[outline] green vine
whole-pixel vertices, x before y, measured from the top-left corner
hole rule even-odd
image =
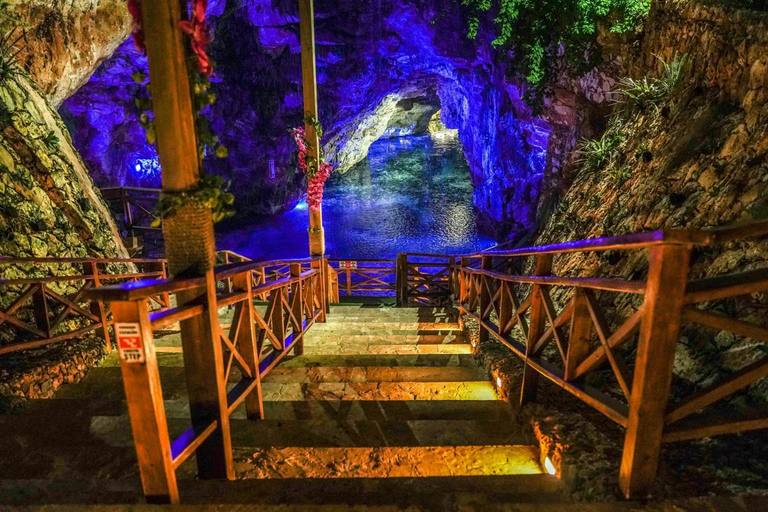
[[[191,190],[176,192],[163,192],[155,209],[156,218],[152,222],[152,227],[160,227],[162,220],[174,216],[182,207],[191,206],[212,210],[214,224],[215,223],[234,215],[234,211],[227,208],[234,203],[234,196],[225,190],[223,178],[213,175],[203,175],[197,187]]]

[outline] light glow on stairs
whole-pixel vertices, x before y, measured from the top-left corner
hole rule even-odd
[[[248,453],[241,450],[236,451],[236,467],[238,478],[246,479],[337,478],[393,478],[416,477],[449,477],[503,475],[530,475],[543,473],[538,461],[537,449],[529,446],[508,445],[497,446],[377,447],[351,447],[311,448],[301,447],[273,448],[255,450]]]

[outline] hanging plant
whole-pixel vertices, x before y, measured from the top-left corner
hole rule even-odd
[[[307,199],[307,204],[311,210],[319,210],[322,204],[324,185],[334,168],[325,160],[324,152],[320,146],[320,162],[308,153],[312,147],[306,140],[306,132],[304,127],[299,127],[291,130],[291,134],[299,150],[298,155],[299,168],[306,174],[308,182]],[[317,133],[318,141],[322,136],[323,132],[322,127],[315,117],[310,116],[305,119],[305,123],[312,125]]]
[[[195,69],[190,73],[197,145],[201,169],[201,179],[197,187],[189,191],[169,193],[163,193],[155,209],[156,218],[152,225],[159,226],[162,219],[172,216],[180,207],[190,204],[211,209],[213,213],[213,221],[217,222],[235,213],[226,207],[234,203],[234,196],[226,191],[222,177],[204,174],[202,167],[206,154],[214,154],[219,158],[228,158],[228,149],[219,143],[220,139],[213,131],[203,112],[216,102],[217,97],[210,80],[214,70],[214,61],[208,56],[206,48],[210,40],[209,30],[206,18],[207,0],[193,0],[189,20],[180,21],[179,27],[190,39],[190,47],[195,56]],[[150,145],[154,145],[157,139],[148,76],[140,70],[132,74],[133,81],[142,86],[133,101],[140,112],[139,121],[144,129],[147,141]],[[142,20],[141,0],[128,0],[128,6],[136,27],[133,33],[134,44],[139,51],[146,54],[146,48]]]
[[[162,192],[155,210],[156,217],[152,223],[152,227],[160,227],[162,220],[174,216],[182,207],[189,206],[208,209],[212,211],[214,224],[234,214],[228,207],[234,203],[234,195],[228,192],[223,180],[220,176],[210,175],[203,175],[197,187],[192,190],[177,192]]]

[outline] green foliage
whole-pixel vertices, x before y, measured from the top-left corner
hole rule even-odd
[[[604,169],[616,153],[616,149],[624,141],[624,137],[616,127],[611,127],[598,139],[582,139],[579,144],[576,151],[578,156],[576,163],[582,166],[584,171],[588,173],[596,172]]]
[[[645,77],[638,80],[628,77],[621,79],[618,84],[618,88],[614,92],[617,98],[617,103],[622,103],[641,112],[652,106],[656,106],[660,101],[674,93],[680,88],[688,66],[688,54],[678,55],[677,53],[669,64],[658,56],[654,56],[662,63],[662,74],[661,78]]]
[[[162,193],[155,209],[156,218],[152,222],[152,227],[159,227],[163,219],[175,215],[178,210],[185,206],[194,206],[200,208],[211,209],[213,216],[213,221],[218,222],[235,214],[229,208],[234,202],[234,195],[228,192],[223,180],[220,176],[210,175],[203,175],[197,187],[193,190],[173,193],[167,192]]]
[[[648,14],[651,0],[462,0],[462,4],[469,9],[468,36],[471,40],[477,37],[481,24],[483,13],[493,9],[495,14],[496,39],[492,42],[495,47],[505,50],[511,56],[516,69],[523,74],[534,89],[526,98],[533,107],[538,107],[546,91],[556,78],[556,66],[561,57],[579,73],[583,73],[599,61],[599,52],[594,47],[599,23],[605,22],[612,32],[625,33],[634,30]]]
[[[42,140],[45,145],[49,148],[54,149],[58,147],[60,143],[60,140],[54,131],[50,131]]]

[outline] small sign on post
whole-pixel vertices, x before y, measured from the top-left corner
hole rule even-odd
[[[357,262],[355,261],[345,261],[345,268],[348,269],[357,269]]]
[[[116,323],[114,326],[121,361],[128,363],[145,363],[145,358],[144,349],[140,332],[140,325],[137,323]]]

